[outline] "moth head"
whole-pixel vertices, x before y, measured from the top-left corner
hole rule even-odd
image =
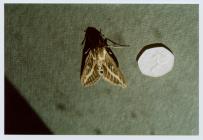
[[[96,35],[97,36],[101,34],[100,31],[99,32],[96,28],[92,27],[87,27],[86,31],[85,29],[86,35]]]
[[[96,29],[97,28],[91,27],[87,27],[86,31],[85,29],[86,34],[85,32],[85,37],[86,41],[92,44],[92,46],[96,46],[100,43],[98,42],[103,42],[103,38],[101,32]]]

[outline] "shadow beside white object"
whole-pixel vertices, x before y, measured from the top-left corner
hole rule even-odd
[[[145,75],[153,77],[158,77],[162,76],[166,74],[172,70],[174,65],[174,59],[175,59],[173,54],[165,45],[158,43],[157,46],[155,47],[156,44],[152,45],[153,46],[152,48],[148,48],[141,53],[137,61],[138,61],[138,65],[141,72]]]

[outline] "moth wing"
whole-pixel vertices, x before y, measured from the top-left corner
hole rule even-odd
[[[81,84],[85,87],[91,86],[95,84],[98,80],[100,77],[98,70],[98,65],[97,65],[95,60],[93,58],[93,54],[91,50],[90,50],[88,55],[87,56],[85,60],[84,66],[82,70],[82,73],[80,78],[81,80]]]
[[[80,77],[81,77],[85,64],[86,59],[89,54],[90,50],[89,48],[85,46],[83,50],[82,60],[80,73]]]
[[[118,61],[116,57],[112,51],[109,47],[106,47],[106,50],[111,57],[114,61],[116,64],[118,68],[119,66],[119,65]]]
[[[123,88],[127,87],[127,85],[123,75],[118,66],[114,60],[109,54],[108,51],[105,56],[105,59],[102,64],[103,64],[102,67],[103,65],[102,69],[103,67],[103,79],[111,83],[112,84],[120,86]]]

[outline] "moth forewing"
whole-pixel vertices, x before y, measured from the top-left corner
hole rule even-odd
[[[103,79],[111,83],[112,84],[120,86],[123,88],[127,87],[127,85],[123,75],[119,68],[116,64],[112,58],[109,54],[110,53],[106,53],[105,58],[105,60],[103,62]]]
[[[100,77],[100,76],[97,69],[98,69],[98,67],[95,61],[94,60],[93,56],[95,56],[91,53],[93,52],[91,50],[86,58],[85,63],[81,76],[81,84],[86,87],[94,85],[96,82]]]

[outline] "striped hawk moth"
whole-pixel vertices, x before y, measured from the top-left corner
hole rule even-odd
[[[128,46],[126,45],[121,45],[107,38],[103,38],[104,35],[94,27],[88,27],[85,31],[85,36],[83,41],[82,42],[84,45],[83,51],[81,68],[80,75],[81,84],[85,87],[88,87],[93,85],[101,78],[110,83],[121,87],[123,88],[127,87],[126,80],[125,82],[124,76],[119,68],[119,64],[117,59],[107,43],[107,41],[111,41],[114,45],[123,46]]]

